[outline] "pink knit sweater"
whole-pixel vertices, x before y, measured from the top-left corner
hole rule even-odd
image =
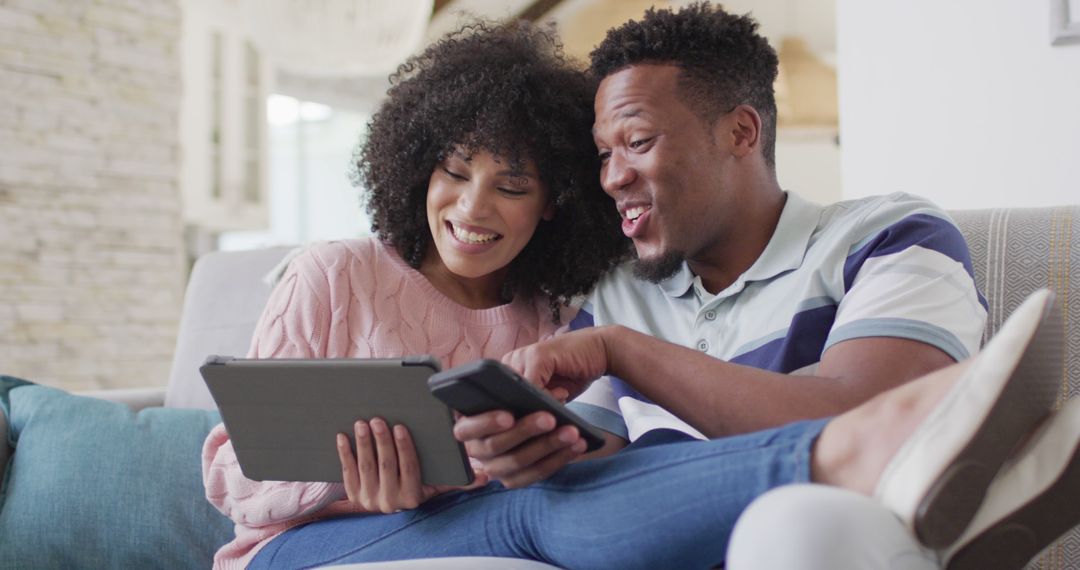
[[[422,275],[410,267],[391,249],[373,238],[318,244],[292,261],[270,298],[255,331],[249,356],[263,358],[393,357],[409,354],[433,354],[446,368],[480,358],[498,358],[510,350],[552,336],[556,331],[545,298],[532,303],[516,302],[490,309],[474,310],[460,306],[436,290]],[[202,461],[207,500],[235,522],[236,538],[216,552],[214,567],[222,569],[244,568],[262,546],[287,529],[317,519],[353,512],[341,483],[259,482],[243,477],[225,427],[218,425],[204,443]],[[564,320],[572,316],[570,311],[564,311]]]

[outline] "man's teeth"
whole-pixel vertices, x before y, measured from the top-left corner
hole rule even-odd
[[[474,244],[485,243],[493,241],[500,236],[497,234],[480,234],[462,229],[454,225],[451,225],[454,236],[462,242]]]
[[[633,221],[642,215],[648,209],[645,207],[637,207],[626,210],[624,214],[627,220]]]

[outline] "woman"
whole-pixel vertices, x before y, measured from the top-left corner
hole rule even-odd
[[[421,353],[435,354],[446,368],[480,358],[498,358],[514,348],[549,337],[574,312],[567,303],[588,290],[627,251],[616,210],[598,187],[598,163],[591,135],[593,82],[564,60],[554,36],[523,24],[493,26],[476,23],[446,37],[403,65],[393,77],[387,100],[374,118],[357,163],[357,176],[366,188],[375,237],[316,245],[292,261],[271,297],[256,330],[250,356],[260,358],[390,357]],[[260,548],[289,527],[343,513],[388,512],[411,508],[448,489],[420,485],[414,449],[404,426],[390,426],[378,418],[355,425],[359,457],[354,457],[343,434],[338,437],[345,484],[257,482],[242,477],[225,427],[218,425],[204,446],[204,476],[209,500],[236,522],[236,539],[217,552],[215,567],[245,566]],[[397,456],[398,469],[374,470],[376,450],[381,457]],[[474,487],[487,482],[479,472]]]

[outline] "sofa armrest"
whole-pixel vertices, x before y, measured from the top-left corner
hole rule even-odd
[[[166,389],[162,387],[153,387],[149,388],[138,388],[112,389],[76,392],[77,395],[86,396],[127,404],[134,412],[149,407],[159,407],[163,405]]]

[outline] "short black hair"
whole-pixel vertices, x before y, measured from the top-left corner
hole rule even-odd
[[[762,149],[767,165],[775,166],[776,110],[774,86],[778,71],[778,58],[775,51],[757,31],[759,25],[748,15],[733,15],[706,2],[690,4],[679,11],[649,9],[640,20],[628,22],[609,31],[605,39],[590,54],[592,71],[601,79],[634,64],[671,64],[681,68],[680,88],[686,101],[707,123],[711,123],[721,114],[740,104],[751,105],[762,118]]]
[[[405,63],[393,74],[387,100],[373,117],[356,160],[356,181],[366,189],[365,201],[375,235],[390,245],[413,267],[418,269],[432,239],[426,215],[426,198],[430,176],[441,161],[459,145],[469,152],[486,151],[515,163],[532,160],[556,210],[552,221],[541,221],[529,243],[511,263],[503,293],[526,298],[547,294],[557,321],[560,306],[589,291],[602,274],[629,255],[629,241],[622,235],[617,207],[599,186],[599,163],[591,132],[596,81],[583,67],[567,59],[554,32],[523,22],[474,22],[445,37]]]

